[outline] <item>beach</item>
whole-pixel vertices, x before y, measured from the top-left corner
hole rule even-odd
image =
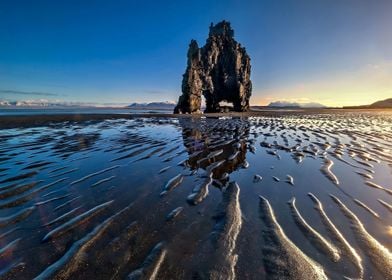
[[[37,112],[26,114],[22,113],[14,114],[7,114],[7,111],[0,115],[0,129],[5,128],[12,128],[44,125],[48,123],[53,123],[69,121],[75,122],[88,121],[97,121],[111,119],[124,119],[147,118],[203,118],[208,117],[212,118],[227,117],[246,117],[269,116],[281,116],[293,114],[297,115],[316,114],[326,114],[331,113],[336,114],[355,113],[361,113],[372,112],[376,114],[383,113],[389,114],[392,110],[392,109],[319,109],[275,109],[253,110],[246,112],[213,113],[193,114],[174,114],[170,111],[166,110],[155,110],[158,112],[144,112],[147,110],[134,110],[134,111],[123,109],[107,109],[100,113],[101,109],[90,110],[84,113],[70,113],[66,110],[60,114],[48,110],[43,114],[38,113],[43,110],[32,110]]]
[[[2,279],[65,279],[108,279],[136,279],[140,276],[161,279],[219,279],[297,278],[308,274],[314,279],[336,278],[342,275],[352,278],[391,277],[391,231],[392,187],[390,183],[392,168],[391,145],[392,113],[386,110],[282,110],[241,113],[192,115],[148,114],[128,115],[102,114],[20,116],[1,116],[0,179],[0,230],[3,261]]]

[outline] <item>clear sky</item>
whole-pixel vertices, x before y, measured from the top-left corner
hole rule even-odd
[[[0,99],[17,100],[38,99],[62,100],[79,102],[124,103],[152,101],[176,101],[181,92],[181,82],[186,63],[186,54],[189,42],[194,37],[202,46],[207,38],[209,24],[225,19],[231,22],[235,32],[235,38],[245,46],[252,60],[252,79],[254,87],[251,103],[261,105],[278,100],[307,102],[312,101],[334,106],[367,104],[377,100],[392,97],[392,0],[247,0],[149,1],[126,0],[122,1],[38,0],[0,0]]]

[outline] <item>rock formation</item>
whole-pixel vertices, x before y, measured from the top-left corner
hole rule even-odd
[[[223,21],[215,25],[211,24],[208,38],[204,47],[200,48],[195,40],[192,40],[189,46],[187,67],[183,76],[182,87],[182,94],[179,98],[178,103],[174,110],[174,113],[200,113],[202,94],[205,98],[206,102],[206,108],[205,112],[220,112],[222,108],[219,103],[223,101],[228,103],[232,103],[234,111],[247,111],[249,108],[249,101],[251,94],[252,86],[250,78],[250,59],[245,50],[234,38],[234,32],[228,21]]]

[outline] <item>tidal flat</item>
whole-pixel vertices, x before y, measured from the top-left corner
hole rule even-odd
[[[323,111],[222,115],[202,117],[152,116],[127,117],[118,115],[107,118],[103,115],[93,118],[79,116],[68,120],[64,115],[52,122],[36,116],[20,117],[19,122],[29,119],[24,126],[11,126],[11,117],[0,131],[0,279],[345,279],[392,279],[392,111]]]

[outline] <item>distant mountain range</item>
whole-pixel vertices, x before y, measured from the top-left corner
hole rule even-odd
[[[75,102],[57,101],[42,99],[36,99],[34,100],[10,101],[0,100],[0,107],[7,108],[17,107],[20,108],[41,108],[43,107],[48,108],[79,107],[90,108],[109,107],[116,108],[145,109],[173,110],[177,103],[170,101],[143,103],[133,103],[128,105],[109,103],[102,104],[94,103]],[[268,108],[273,109],[287,108],[291,109],[300,108],[328,108],[325,105],[313,102],[307,103],[303,103],[283,101],[275,101],[265,106],[251,106],[251,108],[256,109]],[[348,106],[342,107],[348,109],[360,109],[392,108],[392,98],[387,99],[375,102],[369,105],[353,106]]]
[[[40,99],[36,99],[32,100],[26,100],[14,101],[0,100],[0,107],[9,108],[15,107],[22,108],[65,108],[73,107],[96,108],[109,107],[114,108],[120,108],[143,109],[167,109],[173,110],[176,104],[173,102],[166,101],[166,102],[137,103],[133,103],[129,105],[124,104],[110,103],[98,103],[76,102],[58,101],[54,100]]]
[[[308,103],[289,102],[287,101],[274,101],[276,102],[272,102],[266,107],[273,108],[326,108],[326,106],[319,103],[312,102]]]
[[[0,108],[29,108],[36,109],[43,108],[50,109],[73,108],[126,108],[138,110],[174,110],[176,103],[168,101],[162,102],[138,103],[133,103],[129,105],[123,104],[106,103],[104,104],[96,103],[74,102],[61,101],[57,101],[42,99],[36,99],[34,100],[28,100],[14,101],[0,100]]]
[[[0,100],[0,106],[5,107],[45,107],[49,108],[56,107],[66,107],[73,106],[77,107],[82,106],[81,104],[77,103],[73,103],[61,101],[54,101],[43,99],[36,99],[34,100],[28,100],[12,101]]]
[[[128,108],[135,109],[160,109],[173,110],[177,103],[169,101],[164,101],[166,102],[160,102],[142,103],[133,103],[127,106]]]

